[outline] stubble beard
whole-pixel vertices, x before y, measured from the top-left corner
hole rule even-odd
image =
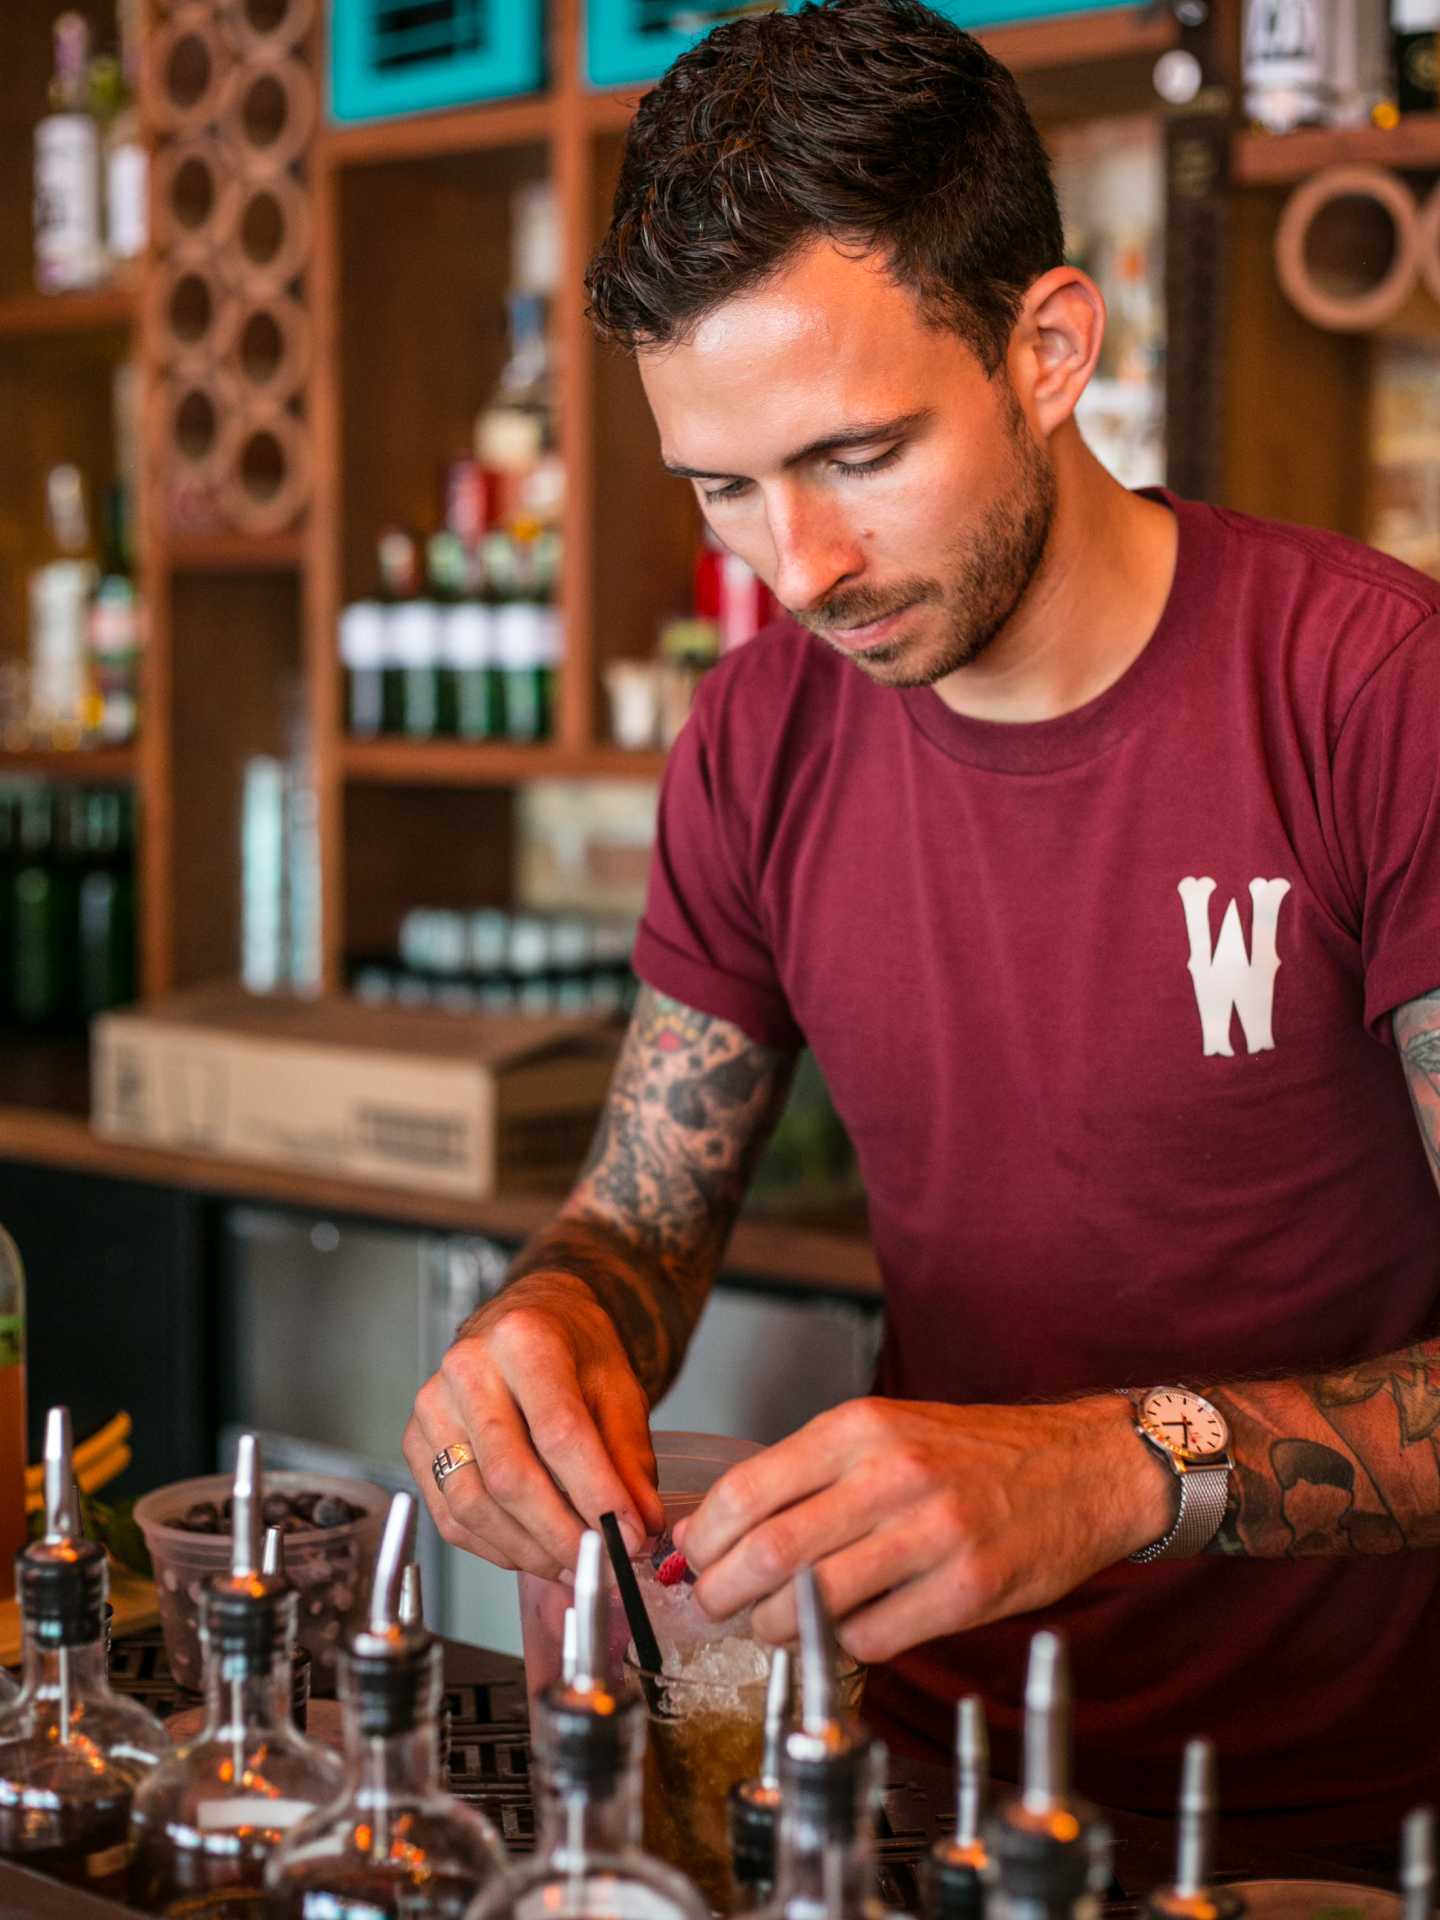
[[[1047,452],[1033,441],[1012,389],[1008,425],[1016,462],[1012,484],[986,511],[979,525],[947,554],[946,581],[918,579],[867,603],[864,589],[832,601],[823,620],[813,614],[793,616],[880,685],[899,688],[928,686],[974,663],[988,650],[1010,621],[1042,568],[1056,511],[1058,489],[1054,469]],[[861,654],[848,649],[826,629],[876,619],[911,602],[940,607],[945,625],[940,638],[921,649],[909,638],[872,647]]]

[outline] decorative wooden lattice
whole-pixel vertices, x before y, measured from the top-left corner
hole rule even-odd
[[[293,529],[304,516],[310,485],[305,409],[312,345],[305,281],[311,245],[308,160],[318,115],[318,84],[313,59],[314,0],[155,0],[145,62],[146,112],[155,139],[152,270],[148,278],[156,403],[149,412],[166,518],[172,532],[265,535]]]

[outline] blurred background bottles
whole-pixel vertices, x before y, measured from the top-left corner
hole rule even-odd
[[[48,112],[37,125],[34,138],[34,250],[36,283],[43,293],[84,291],[133,272],[146,241],[146,156],[139,135],[136,88],[139,29],[138,0],[117,0],[114,49],[96,50],[88,19],[74,10],[60,14],[54,25],[54,61]]]
[[[27,1030],[54,1033],[78,1030],[91,1016],[135,998],[134,801],[126,788],[55,786],[27,779],[0,784],[0,1023]]]

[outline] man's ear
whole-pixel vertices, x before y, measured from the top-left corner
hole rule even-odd
[[[1022,407],[1037,434],[1047,438],[1071,418],[1097,364],[1104,336],[1106,313],[1104,299],[1095,283],[1078,268],[1063,266],[1049,270],[1030,286],[1012,334],[1007,356],[1011,382]]]

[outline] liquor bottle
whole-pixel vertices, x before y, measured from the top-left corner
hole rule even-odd
[[[44,1447],[45,1534],[18,1557],[17,1572],[24,1647],[23,1685],[17,1698],[0,1712],[0,1855],[91,1892],[123,1898],[129,1857],[128,1827],[133,1793],[140,1782],[170,1749],[164,1731],[145,1709],[111,1692],[106,1672],[103,1617],[108,1581],[105,1550],[80,1534],[68,1409],[49,1410]]]
[[[117,0],[118,57],[102,56],[91,63],[90,86],[93,110],[103,129],[104,249],[109,270],[122,279],[133,279],[147,240],[147,155],[141,137],[138,107],[139,0]]]
[[[533,1735],[539,1838],[535,1860],[493,1888],[472,1906],[467,1920],[580,1920],[580,1916],[605,1916],[607,1920],[703,1920],[708,1910],[690,1881],[643,1852],[638,1842],[644,1719],[638,1698],[616,1696],[609,1671],[608,1576],[601,1535],[591,1530],[583,1535],[575,1575],[574,1673],[545,1689],[536,1701]]]
[[[884,1752],[859,1726],[841,1716],[836,1705],[836,1656],[832,1630],[813,1568],[797,1573],[795,1585],[800,1641],[800,1723],[787,1735],[781,1767],[781,1809],[775,1895],[761,1911],[770,1920],[880,1920],[884,1912],[874,1885],[873,1839],[884,1766]]]
[[[1209,1741],[1195,1740],[1187,1743],[1183,1764],[1175,1883],[1154,1890],[1146,1901],[1145,1920],[1194,1920],[1201,1912],[1218,1920],[1237,1920],[1247,1910],[1243,1898],[1233,1889],[1212,1885],[1216,1799],[1214,1749]]]
[[[208,1580],[201,1594],[200,1627],[205,1666],[206,1718],[195,1739],[168,1757],[136,1791],[133,1808],[129,1902],[145,1913],[197,1920],[245,1920],[263,1905],[265,1866],[286,1832],[338,1793],[343,1773],[335,1757],[297,1734],[291,1720],[291,1659],[297,1627],[298,1596],[283,1580],[261,1572],[262,1471],[255,1436],[244,1433],[239,1442],[231,1505],[232,1549],[229,1575]]]
[[[1390,95],[1388,26],[1385,0],[1329,0],[1325,6],[1295,4],[1295,0],[1245,0],[1243,74],[1246,114],[1257,126],[1280,134],[1304,125],[1355,125],[1380,115]]]
[[[78,877],[76,986],[80,1016],[86,1020],[112,1007],[124,1006],[135,998],[135,924],[131,812],[129,796],[113,789],[78,790],[71,798],[71,851]]]
[[[50,88],[50,112],[38,123],[35,134],[34,205],[34,243],[36,282],[43,293],[91,288],[102,278],[104,260],[101,236],[99,127],[87,98],[90,28],[82,14],[66,10],[54,22],[54,73]]]
[[[517,290],[506,298],[511,349],[492,395],[475,422],[475,453],[490,482],[496,524],[508,532],[517,521],[530,520],[551,528],[559,523],[563,507],[563,470],[558,453],[556,415],[547,327],[547,299],[541,292]]]
[[[1392,0],[1391,24],[1398,110],[1403,113],[1440,111],[1440,0]]]
[[[87,702],[87,628],[96,575],[82,480],[78,469],[68,464],[50,469],[45,486],[50,557],[30,575],[30,729],[38,745],[72,747],[79,745],[85,725]]]
[[[399,1601],[404,1565],[412,1557],[416,1510],[413,1497],[398,1493],[391,1502],[374,1574],[368,1618],[340,1653],[339,1672],[346,1750],[346,1773],[341,1798],[297,1827],[282,1844],[267,1869],[268,1920],[459,1920],[472,1898],[504,1871],[500,1841],[489,1821],[444,1794],[438,1782],[436,1724],[441,1689],[440,1646],[428,1632],[399,1623]]]
[[[929,1920],[979,1920],[983,1903],[983,1879],[987,1861],[981,1830],[988,1790],[988,1743],[983,1706],[978,1695],[969,1695],[958,1702],[956,1721],[956,1782],[957,1816],[953,1836],[935,1843],[925,1861],[922,1874],[924,1908]]]
[[[73,1018],[75,1003],[76,916],[73,873],[63,857],[56,792],[44,786],[23,789],[19,802],[18,859],[13,882],[14,968],[13,992],[16,1020],[26,1028],[52,1031],[64,1028]]]
[[[25,1471],[26,1465],[26,1379],[25,1288],[23,1262],[13,1239],[0,1224],[0,1599],[11,1599],[15,1593],[16,1558],[27,1542]]]
[[[102,539],[98,582],[90,605],[87,627],[87,683],[85,731],[108,744],[119,744],[135,737],[139,706],[139,674],[143,624],[131,550],[129,507],[126,487],[118,481],[105,492],[102,513]]]
[[[1108,1883],[1109,1835],[1092,1806],[1072,1794],[1070,1782],[1070,1695],[1064,1642],[1053,1632],[1041,1631],[1031,1640],[1025,1697],[1022,1786],[1020,1792],[1000,1805],[986,1824],[987,1878],[986,1920],[1097,1920],[1100,1894]]]
[[[788,1724],[791,1669],[788,1651],[781,1647],[772,1654],[766,1700],[761,1772],[756,1778],[735,1783],[729,1795],[729,1822],[733,1878],[744,1907],[762,1905],[770,1896],[774,1888],[777,1833],[781,1806],[780,1763]]]

